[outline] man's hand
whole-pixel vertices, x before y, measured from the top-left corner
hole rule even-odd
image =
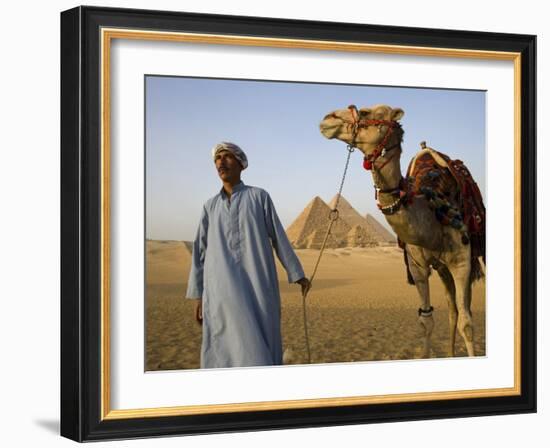
[[[304,277],[296,282],[296,283],[301,285],[302,292],[302,296],[304,296],[307,294],[311,287],[311,283],[308,278]]]
[[[195,305],[195,319],[201,326],[203,322],[202,303],[202,299],[197,299]]]

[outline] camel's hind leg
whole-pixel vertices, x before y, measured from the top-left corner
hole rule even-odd
[[[471,284],[470,275],[471,269],[469,261],[454,265],[450,265],[449,268],[454,280],[456,291],[456,304],[458,312],[458,318],[457,327],[459,332],[463,338],[467,349],[468,356],[475,356],[473,339],[474,327],[470,308],[471,302]]]
[[[428,279],[430,272],[429,266],[422,266],[414,259],[423,260],[422,253],[407,245],[407,249],[410,250],[408,260],[409,269],[413,278],[420,297],[421,305],[419,309],[419,317],[418,321],[424,333],[423,338],[423,357],[426,358],[430,357],[431,343],[431,336],[434,326],[434,322],[432,314],[433,309],[430,304],[429,285]]]
[[[458,312],[456,304],[456,292],[453,278],[447,267],[443,265],[438,265],[437,271],[445,287],[445,295],[448,303],[449,335],[450,335],[448,352],[449,356],[454,357],[455,353],[454,348],[455,348],[456,334],[458,316]]]

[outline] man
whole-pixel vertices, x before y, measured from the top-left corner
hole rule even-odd
[[[223,186],[220,192],[205,203],[193,248],[192,262],[186,298],[198,300],[195,309],[195,318],[202,326],[201,368],[270,365],[282,365],[282,347],[280,323],[280,297],[273,248],[287,272],[289,283],[301,284],[303,295],[309,289],[310,284],[280,222],[269,194],[262,189],[245,185],[241,180],[241,172],[248,167],[247,156],[236,144],[223,142],[214,147],[212,152],[215,165]]]

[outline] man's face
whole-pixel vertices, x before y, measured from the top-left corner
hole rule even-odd
[[[220,179],[224,182],[235,182],[240,180],[240,174],[242,170],[242,167],[240,163],[230,151],[221,150],[215,157],[215,165],[219,175]]]

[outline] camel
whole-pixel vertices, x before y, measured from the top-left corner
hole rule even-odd
[[[418,321],[423,331],[423,357],[430,357],[431,347],[431,335],[434,327],[433,308],[431,304],[428,278],[432,269],[437,271],[444,285],[447,302],[450,333],[448,356],[455,356],[456,329],[464,340],[468,356],[475,356],[474,345],[474,327],[471,311],[471,283],[483,274],[484,269],[477,257],[473,256],[468,233],[460,226],[445,225],[437,218],[429,197],[416,191],[416,195],[410,193],[407,178],[402,177],[400,161],[403,132],[399,121],[404,115],[403,109],[382,105],[358,109],[352,105],[345,109],[337,110],[326,115],[320,124],[320,131],[325,138],[339,140],[348,144],[348,148],[357,148],[364,154],[364,168],[371,170],[379,208],[396,234],[403,248],[409,282],[415,284],[420,300],[420,307],[418,311]],[[442,154],[424,146],[417,156],[428,153],[437,159]],[[446,161],[436,160],[441,165]],[[414,164],[414,158],[409,168]]]

